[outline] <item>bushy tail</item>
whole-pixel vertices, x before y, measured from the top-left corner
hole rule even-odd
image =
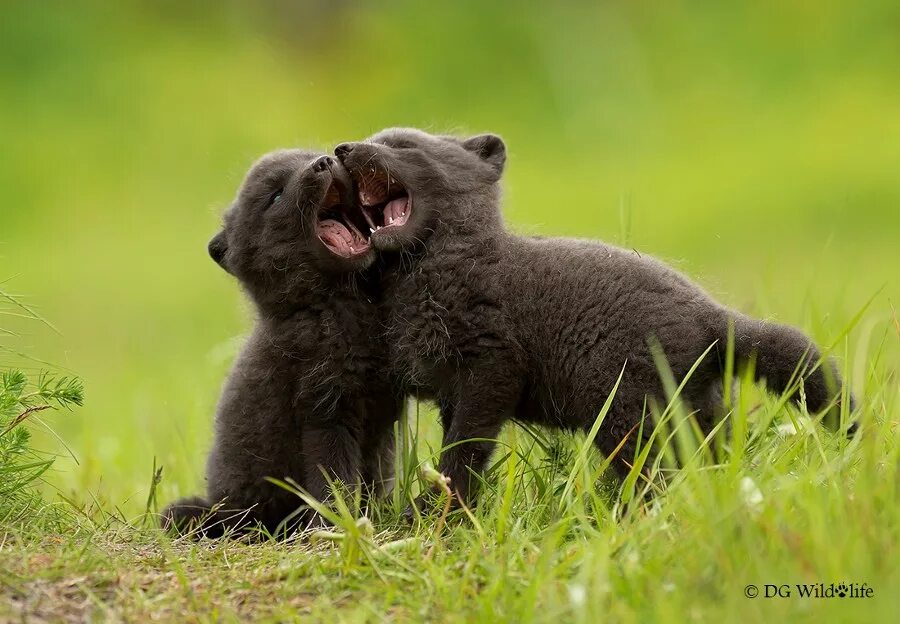
[[[835,364],[830,358],[823,360],[819,349],[804,333],[792,327],[755,319],[732,313],[729,321],[734,324],[734,353],[736,365],[740,368],[753,364],[756,380],[763,380],[770,391],[780,394],[792,392],[794,401],[800,401],[799,389],[801,380],[807,408],[812,413],[818,413],[830,406],[834,407],[825,419],[836,426],[839,422],[839,412],[842,384],[841,376]],[[849,394],[849,405],[851,412],[855,406],[854,397]],[[720,344],[727,344],[727,332]]]

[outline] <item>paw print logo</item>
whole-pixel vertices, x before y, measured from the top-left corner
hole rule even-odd
[[[840,583],[836,588],[836,592],[837,596],[842,598],[846,596],[849,590],[848,586],[844,583]]]

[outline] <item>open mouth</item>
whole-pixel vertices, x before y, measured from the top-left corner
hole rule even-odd
[[[404,186],[387,172],[379,167],[369,166],[362,172],[356,172],[356,177],[358,184],[360,211],[368,227],[369,237],[377,236],[379,231],[402,227],[407,223],[412,209],[412,198]]]
[[[345,205],[342,201],[341,189],[337,180],[333,180],[317,214],[316,231],[318,238],[329,251],[342,258],[353,258],[365,254],[370,248],[369,236],[362,234],[368,231],[369,227],[367,221],[358,209]]]
[[[403,227],[408,221],[412,208],[412,198],[404,186],[381,168],[370,166],[363,172],[352,172],[358,187],[358,207],[349,206],[342,200],[345,190],[338,179],[333,180],[317,216],[316,228],[319,239],[334,254],[344,258],[351,258],[362,255],[370,250],[372,239],[389,230]]]

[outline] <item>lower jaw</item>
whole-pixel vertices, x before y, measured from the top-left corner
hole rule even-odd
[[[371,238],[370,243],[373,248],[380,251],[395,251],[399,249],[403,246],[400,240],[400,232],[399,228],[395,230],[392,228],[391,230],[378,232]]]
[[[351,255],[342,255],[334,254],[335,256],[344,260],[348,262],[363,262],[372,251],[374,251],[374,247],[369,245],[365,250],[357,252]]]
[[[362,260],[366,258],[374,248],[374,245],[370,242],[366,243],[366,246],[362,248],[357,248],[353,253],[347,254],[342,253],[325,244],[320,238],[320,241],[327,252],[332,257],[347,261],[353,261]]]

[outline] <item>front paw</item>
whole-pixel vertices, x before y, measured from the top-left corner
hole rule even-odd
[[[430,505],[430,504],[424,495],[420,495],[415,498],[413,502],[405,508],[401,515],[402,520],[409,524],[413,524],[416,519],[426,513]]]

